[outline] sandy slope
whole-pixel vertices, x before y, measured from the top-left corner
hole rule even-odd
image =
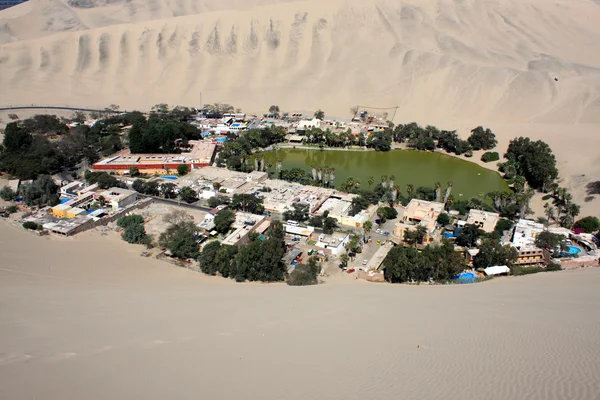
[[[464,136],[474,125],[485,124],[495,129],[504,144],[517,135],[539,136],[550,143],[558,156],[566,185],[576,191],[576,199],[583,204],[584,187],[570,177],[586,173],[587,179],[600,179],[597,131],[600,124],[600,24],[600,5],[592,0],[459,1],[441,0],[371,0],[292,1],[274,0],[151,0],[80,0],[78,4],[97,4],[93,8],[69,7],[66,0],[34,0],[0,14],[0,104],[33,103],[62,103],[101,106],[115,102],[125,108],[147,108],[158,102],[173,104],[198,104],[201,91],[205,102],[225,101],[258,113],[274,103],[289,111],[314,111],[318,106],[334,116],[347,116],[349,107],[359,104],[373,106],[400,106],[394,122],[418,121],[452,129],[459,126]],[[600,214],[600,206],[592,207],[593,201],[583,211]],[[581,170],[582,159],[592,169]]]
[[[192,398],[231,399],[389,399],[408,398],[431,399],[591,399],[600,397],[600,320],[598,316],[600,268],[519,278],[506,278],[475,286],[419,287],[329,282],[314,288],[291,288],[284,285],[239,285],[229,281],[208,277],[137,256],[139,250],[108,237],[89,235],[61,241],[38,238],[0,222],[2,264],[0,268],[0,398],[8,399],[33,398],[138,399]]]

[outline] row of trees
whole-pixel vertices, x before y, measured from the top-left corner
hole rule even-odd
[[[245,172],[250,172],[254,170],[259,170],[263,171],[272,167],[272,165],[267,165],[264,160],[264,155],[256,151],[268,147],[274,144],[283,142],[287,133],[282,128],[274,127],[268,127],[264,129],[252,129],[242,133],[238,138],[236,134],[229,134],[228,139],[221,148],[216,159],[217,166],[222,167],[227,167],[228,169]]]
[[[202,251],[199,258],[200,267],[203,272],[210,275],[219,274],[224,277],[232,278],[239,282],[248,281],[258,281],[269,282],[282,281],[286,273],[286,268],[283,259],[285,252],[285,247],[283,226],[280,221],[274,221],[264,241],[259,239],[257,234],[250,234],[250,243],[239,248],[222,245],[216,241],[207,244]]]

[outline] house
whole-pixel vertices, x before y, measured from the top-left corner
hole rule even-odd
[[[494,231],[496,225],[500,219],[500,215],[496,213],[488,212],[480,210],[472,209],[469,212],[466,224],[475,225],[479,226],[484,232],[490,233]]]
[[[512,265],[519,266],[538,266],[546,264],[546,260],[544,256],[544,252],[542,249],[532,246],[517,248],[518,253],[517,260]]]
[[[432,235],[435,231],[436,223],[438,217],[444,209],[444,205],[441,203],[416,199],[412,199],[406,207],[402,211],[400,221],[394,226],[394,235],[402,241],[404,238],[405,232],[415,230],[418,225],[425,227],[427,234],[423,242],[425,243],[429,243],[433,241]]]
[[[332,235],[320,234],[317,242],[315,246],[331,251],[331,254],[336,255],[340,254],[344,249],[345,244],[350,240],[350,236],[345,233],[335,232]]]
[[[107,205],[111,205],[109,206],[112,207],[113,211],[117,211],[133,204],[137,201],[137,192],[131,190],[113,187],[101,193],[99,197],[103,197]]]
[[[311,119],[313,120],[302,120],[298,123],[297,130],[301,131],[305,131],[314,128],[321,128],[321,123],[322,121],[316,118]]]
[[[518,248],[525,247],[534,246],[537,237],[544,229],[543,224],[530,220],[520,219],[516,225],[514,231],[513,236],[511,241],[512,245]]]

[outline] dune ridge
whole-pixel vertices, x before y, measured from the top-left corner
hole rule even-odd
[[[37,102],[44,103],[60,100],[97,105],[116,103],[128,108],[146,108],[158,102],[197,104],[201,90],[206,100],[227,101],[254,111],[275,101],[284,107],[311,110],[317,106],[342,115],[354,104],[401,106],[397,118],[423,119],[427,117],[549,123],[600,123],[600,56],[574,48],[573,43],[591,46],[600,39],[600,29],[592,21],[600,19],[600,8],[592,2],[559,2],[549,5],[537,0],[521,2],[428,0],[424,2],[362,1],[299,2],[179,1],[32,1],[14,18],[9,10],[0,14],[3,34],[0,61],[2,67],[0,103],[30,103],[32,88]]]

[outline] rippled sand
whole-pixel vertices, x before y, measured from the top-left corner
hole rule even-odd
[[[70,241],[39,238],[1,222],[0,311],[0,399],[42,398],[47,399],[164,399],[169,398],[240,399],[595,399],[600,397],[600,268],[516,278],[505,278],[474,286],[418,287],[371,284],[343,279],[308,288],[291,288],[284,285],[242,285],[217,278],[211,278],[138,256],[139,248],[123,244],[116,237],[87,234]]]

